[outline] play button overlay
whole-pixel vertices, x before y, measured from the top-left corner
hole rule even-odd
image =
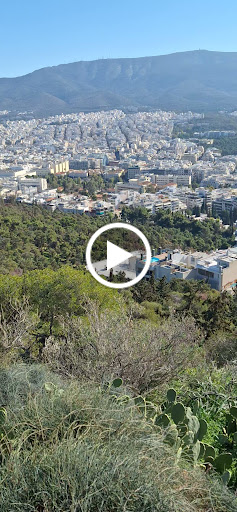
[[[107,241],[107,270],[109,270],[115,267],[116,267],[129,259],[133,256],[133,254],[128,252],[114,244],[109,241]]]
[[[144,234],[138,228],[126,223],[118,222],[105,225],[96,231],[89,240],[86,250],[86,258],[87,268],[95,279],[100,283],[110,288],[119,289],[127,288],[136,284],[146,275],[151,263],[151,251],[149,243]],[[92,262],[93,245],[97,243],[99,250],[99,254],[103,254],[99,261]],[[126,277],[126,282],[112,282],[112,276],[121,274]],[[137,276],[136,261],[142,257],[144,264],[142,269]],[[119,245],[111,241],[110,238],[114,241],[118,240],[124,242]],[[120,245],[129,244],[128,250]],[[124,230],[117,233],[118,236],[116,238],[116,230]],[[130,247],[135,244],[134,250]],[[109,238],[105,241],[104,237]]]

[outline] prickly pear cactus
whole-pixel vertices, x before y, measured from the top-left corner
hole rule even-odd
[[[207,429],[207,425],[204,419],[201,423],[189,407],[186,408],[182,402],[176,402],[176,391],[170,388],[167,392],[167,401],[162,408],[162,413],[156,415],[153,421],[156,426],[167,429],[164,435],[164,441],[176,448],[177,452],[177,461],[182,457],[190,460],[193,464],[197,463],[198,458],[202,457],[204,453],[204,445],[200,442],[206,434]]]
[[[176,391],[173,389],[169,389],[167,392],[167,398],[168,402],[173,403],[175,402],[176,398]]]
[[[160,410],[141,397],[135,398],[135,403],[143,413],[146,418],[152,421],[154,425],[162,431],[164,438],[164,442],[173,447],[176,451],[176,455],[177,465],[181,458],[191,461],[195,465],[199,461],[221,474],[222,481],[226,485],[233,481],[233,461],[237,456],[237,405],[232,405],[226,415],[226,426],[220,434],[218,440],[223,450],[218,454],[214,447],[203,442],[207,433],[208,426],[206,421],[197,417],[199,406],[199,400],[195,399],[193,405],[193,410],[189,407],[185,407],[183,403],[177,400],[177,395],[175,390],[171,388],[167,391],[167,401],[162,405]]]

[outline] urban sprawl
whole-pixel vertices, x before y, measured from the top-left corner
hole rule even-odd
[[[18,202],[41,205],[49,209],[75,214],[99,215],[116,214],[118,218],[123,207],[144,207],[153,215],[159,210],[180,211],[194,216],[202,222],[210,214],[237,221],[237,155],[222,156],[221,151],[214,146],[214,139],[236,135],[234,131],[208,131],[195,134],[195,138],[182,139],[173,135],[174,127],[204,118],[203,114],[167,112],[163,111],[132,113],[127,114],[119,110],[103,112],[64,114],[47,118],[9,121],[7,111],[1,112],[0,137],[0,196],[7,201],[12,197]],[[191,256],[177,250],[154,255],[149,273],[158,278],[206,279],[212,287],[220,290],[230,288],[237,279],[237,249],[232,248],[210,254],[196,253]],[[65,176],[78,184],[77,190],[67,192],[54,181]],[[88,193],[88,184],[95,178],[91,193]],[[144,264],[138,260],[136,266],[137,270]]]

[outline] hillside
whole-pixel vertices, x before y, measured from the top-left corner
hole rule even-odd
[[[232,294],[211,289],[204,281],[173,279],[168,283],[165,279],[142,281],[128,290],[110,290],[94,280],[84,265],[85,244],[92,233],[107,220],[47,211],[37,206],[0,204],[0,463],[0,512],[237,512],[237,366],[236,362],[237,336],[237,287]],[[151,244],[194,247],[198,250],[228,245],[233,241],[231,230],[221,231],[218,221],[211,218],[201,223],[177,213],[159,212],[151,219],[145,208],[123,209],[123,219],[143,229]]]
[[[85,249],[89,238],[98,228],[112,220],[108,215],[100,219],[77,215],[62,215],[60,211],[51,212],[37,206],[32,207],[23,205],[12,204],[0,205],[0,248],[1,254],[0,273],[20,273],[31,270],[49,267],[56,269],[65,264],[69,264],[77,268],[85,263]],[[134,209],[124,208],[122,215],[123,220],[129,221],[143,231],[153,247],[161,246],[180,247],[184,249],[205,250],[209,251],[218,248],[224,249],[235,244],[231,229],[222,231],[218,221],[210,218],[201,223],[185,217],[178,212],[173,215],[166,212],[159,212],[151,218],[145,209],[140,208]],[[103,249],[98,245],[98,252],[94,254],[95,260],[100,260],[103,256]],[[114,242],[118,245],[124,244],[117,234]]]
[[[24,76],[13,78],[0,78],[0,109],[33,111],[35,115],[44,116],[65,112],[88,111],[107,109],[136,107],[138,109],[165,109],[206,111],[237,108],[237,53],[210,52],[202,50],[159,56],[127,59],[109,59],[87,62],[83,61],[40,69]]]

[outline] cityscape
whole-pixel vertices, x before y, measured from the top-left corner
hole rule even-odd
[[[234,0],[160,2],[156,0],[107,2],[66,0],[14,1],[1,4],[0,57],[0,512],[237,512],[237,51],[236,28],[237,4]]]
[[[62,115],[44,119],[5,121],[0,126],[0,141],[1,145],[0,164],[0,194],[3,199],[14,197],[18,201],[41,204],[53,209],[57,208],[72,213],[95,213],[102,214],[106,211],[118,212],[123,205],[136,206],[143,206],[153,213],[159,209],[168,209],[172,212],[177,211],[199,211],[204,215],[213,211],[217,214],[236,209],[237,175],[236,169],[237,155],[222,156],[221,150],[215,147],[213,137],[231,137],[233,132],[208,132],[210,138],[190,140],[181,139],[173,136],[174,126],[183,125],[197,119],[203,119],[204,115],[189,112],[180,114],[160,111],[149,113],[124,114],[121,110],[95,113]],[[50,186],[49,176],[58,178],[66,176],[74,180],[80,180],[80,193],[74,194],[64,193]],[[106,200],[93,200],[83,194],[83,186],[94,177],[101,177],[102,181],[94,194],[106,196]]]
[[[237,217],[237,155],[222,156],[221,150],[215,147],[214,140],[235,137],[234,130],[212,130],[194,133],[195,137],[179,138],[174,135],[174,129],[205,122],[205,115],[191,112],[177,114],[173,112],[158,111],[127,114],[119,110],[105,112],[70,114],[39,119],[12,121],[6,120],[0,127],[1,146],[0,165],[0,196],[5,202],[14,199],[17,203],[37,204],[50,210],[80,215],[99,216],[113,215],[120,219],[123,208],[143,207],[152,215],[161,210],[180,212],[203,222],[210,214],[219,217],[224,230],[232,220],[234,230]],[[163,247],[161,252],[166,254],[163,263],[158,255],[152,265],[147,280],[153,271],[157,280],[165,275],[168,280],[172,278],[187,279],[204,279],[217,290],[232,289],[237,281],[236,255],[233,248],[226,252],[193,255],[193,266],[188,255],[184,257],[167,256],[167,248]],[[59,184],[64,177],[77,191],[65,191]],[[221,277],[228,267],[228,280]],[[142,266],[137,256],[137,274]],[[3,117],[8,115],[7,111],[1,113]],[[169,273],[164,271],[169,264]],[[158,253],[158,246],[153,249]]]

